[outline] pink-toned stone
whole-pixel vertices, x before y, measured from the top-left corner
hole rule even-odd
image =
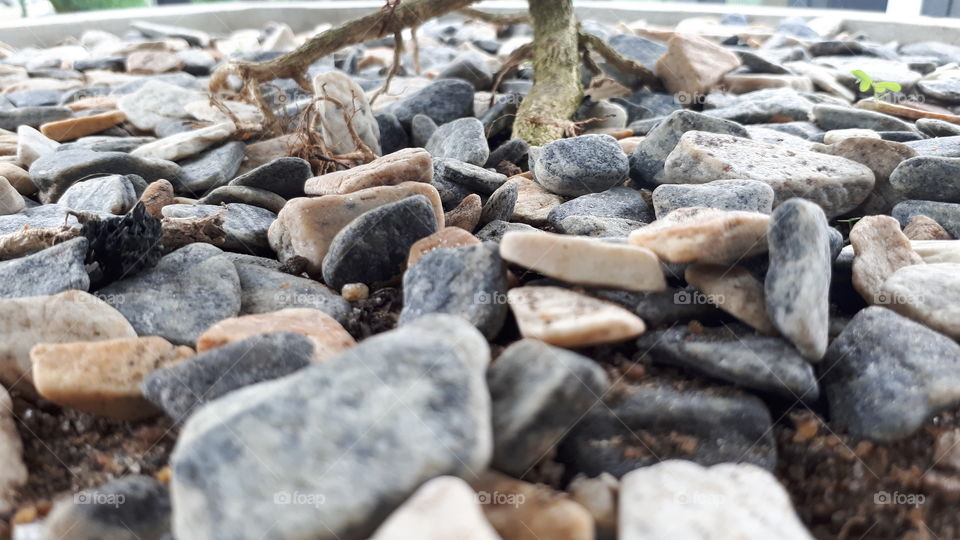
[[[951,236],[939,223],[925,215],[916,215],[907,225],[903,230],[904,235],[911,240],[953,240]]]
[[[579,347],[617,342],[633,338],[643,334],[646,328],[642,320],[632,313],[617,305],[560,287],[546,286],[524,286],[512,289],[508,293],[508,301],[523,337],[538,339],[547,343],[563,347]]]
[[[681,93],[687,96],[697,96],[706,94],[723,79],[724,75],[740,66],[741,62],[736,54],[702,37],[682,34],[676,34],[667,42],[667,51],[656,63],[656,73],[670,93]]]
[[[69,141],[85,136],[99,133],[125,121],[126,117],[122,111],[114,111],[94,115],[70,118],[54,122],[43,124],[40,128],[41,133],[52,140],[60,142]]]
[[[764,285],[745,268],[737,265],[732,266],[700,263],[689,266],[685,271],[685,280],[704,293],[713,304],[764,334],[773,335],[778,333],[767,313],[765,298]]]
[[[849,238],[855,254],[852,266],[852,280],[854,288],[869,304],[882,304],[889,303],[883,300],[883,283],[898,270],[907,266],[924,264],[922,258],[913,250],[909,239],[901,232],[899,222],[890,216],[877,215],[864,217],[857,222],[851,230]]]
[[[482,198],[477,194],[471,194],[466,197],[454,208],[445,214],[445,222],[448,227],[458,227],[472,233],[476,228],[479,222],[482,212]]]
[[[130,73],[155,74],[175,71],[179,71],[183,65],[181,58],[174,53],[166,51],[154,50],[139,50],[129,54],[126,59],[126,71]]]
[[[446,248],[452,248],[466,245],[477,244],[481,242],[474,235],[460,228],[448,226],[441,230],[417,241],[411,246],[407,262],[408,268],[429,252],[435,249]]]
[[[348,169],[327,174],[309,179],[305,182],[304,191],[308,195],[346,194],[373,187],[395,185],[405,182],[419,182],[430,183],[433,177],[432,158],[428,152],[421,148],[407,148],[379,158],[369,163]]]
[[[767,250],[766,234],[770,216],[766,214],[742,211],[730,211],[701,207],[688,207],[674,210],[666,216],[632,232],[628,238],[631,244],[650,249],[666,262],[677,263],[709,262],[714,263],[735,263],[746,257],[763,253]]]

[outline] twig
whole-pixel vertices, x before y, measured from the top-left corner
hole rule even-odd
[[[530,58],[533,51],[533,42],[522,45],[513,51],[498,71],[495,76],[493,85],[491,89],[490,107],[493,105],[496,97],[497,90],[503,79],[508,72]]]
[[[381,95],[389,90],[389,86],[393,78],[399,70],[402,62],[402,54],[404,49],[402,33],[398,31],[395,34],[394,53],[393,62],[388,72],[383,86],[374,93],[370,100],[371,107],[380,96]]]
[[[597,36],[585,32],[580,30],[578,35],[581,47],[587,47],[601,56],[618,70],[624,73],[636,76],[646,85],[653,87],[660,87],[660,81],[652,71],[639,63],[623,56]]]
[[[464,8],[457,11],[462,15],[484,22],[497,25],[505,26],[513,24],[530,23],[530,17],[528,13],[524,12],[497,14],[485,12],[471,8]]]
[[[164,218],[161,223],[161,244],[165,253],[168,253],[191,243],[200,242],[216,245],[222,245],[226,237],[226,233],[223,228],[225,210],[216,213],[198,218],[191,217],[185,218]]]
[[[410,29],[411,35],[414,70],[418,76],[422,74],[422,68],[420,54],[420,48],[417,33],[418,27],[415,26]]]

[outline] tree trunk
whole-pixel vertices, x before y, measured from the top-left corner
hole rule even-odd
[[[534,86],[521,104],[514,125],[513,136],[522,138],[532,145],[542,145],[563,137],[565,133],[565,127],[579,106],[583,91],[579,71],[578,29],[571,0],[529,0],[529,9],[534,30]]]

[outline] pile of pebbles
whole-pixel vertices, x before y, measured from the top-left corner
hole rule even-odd
[[[372,100],[391,69],[393,37],[348,47],[309,66],[313,95],[286,78],[263,85],[266,102],[289,123],[280,134],[264,129],[261,111],[237,99],[211,104],[204,79],[223,61],[272,59],[309,38],[279,23],[218,37],[190,29],[138,21],[122,37],[95,30],[48,48],[0,48],[0,533],[22,538],[435,538],[512,539],[807,538],[868,528],[884,501],[868,505],[859,524],[815,528],[775,471],[787,469],[776,434],[800,411],[811,411],[836,444],[870,448],[896,444],[939,426],[938,414],[960,402],[960,72],[960,46],[943,43],[878,43],[843,30],[842,21],[786,19],[773,28],[730,15],[722,20],[690,19],[673,28],[583,21],[583,28],[656,73],[663,87],[652,89],[597,58],[601,74],[581,69],[587,92],[575,118],[582,133],[538,147],[510,137],[512,120],[535,75],[530,65],[516,67],[493,89],[501,62],[533,36],[525,23],[498,27],[454,17],[426,22],[419,30],[419,54],[405,53],[388,92]],[[17,412],[27,407],[91,415],[131,426],[168,416],[177,442],[166,467],[152,477],[131,466],[111,481],[41,503],[20,497],[30,477],[21,442],[36,436]],[[940,426],[936,477],[894,495],[951,500],[960,481],[960,430]],[[882,96],[860,91],[854,69],[902,89]],[[302,152],[304,133],[312,128],[329,160]],[[342,166],[360,152],[372,158]]]

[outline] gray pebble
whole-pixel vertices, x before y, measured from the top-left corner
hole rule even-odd
[[[183,175],[177,183],[172,180],[176,191],[192,195],[200,195],[210,190],[227,184],[236,173],[245,156],[245,144],[238,141],[232,141],[196,156],[182,162]]]
[[[90,280],[84,266],[88,243],[86,239],[81,237],[72,239],[37,252],[27,256],[0,262],[0,298],[14,298],[52,295],[71,289],[88,291]]]
[[[317,281],[289,274],[257,264],[251,264],[241,260],[234,260],[241,288],[241,315],[273,312],[289,308],[312,308],[323,312],[342,323],[346,323],[351,308],[348,302],[335,292]]]
[[[240,203],[259,207],[268,210],[277,215],[286,203],[284,198],[270,191],[252,187],[236,185],[226,185],[214,189],[197,202],[206,205],[218,205],[230,203]]]
[[[541,147],[530,147],[531,169],[537,182],[546,189],[559,195],[574,196],[601,192],[623,183],[627,178],[629,170],[628,159],[616,139],[608,135],[584,135],[555,141]]]
[[[771,213],[775,195],[773,189],[766,183],[756,180],[718,180],[702,184],[662,184],[653,191],[653,204],[658,220],[677,208],[700,206],[726,210]]]
[[[496,220],[508,221],[513,214],[519,193],[519,186],[515,183],[506,183],[493,192],[483,206],[480,219],[478,223],[481,227],[486,224]]]
[[[228,183],[232,186],[245,186],[257,188],[273,192],[286,199],[304,196],[304,183],[313,176],[310,164],[304,159],[293,157],[283,157],[271,161],[235,178]]]
[[[175,182],[180,180],[181,168],[175,163],[165,160],[135,157],[123,152],[99,152],[79,149],[46,154],[37,159],[30,167],[30,177],[40,190],[40,200],[45,203],[53,203],[58,201],[60,197],[70,186],[84,178],[94,175],[109,174],[138,175],[148,182],[163,178]]]
[[[489,149],[483,126],[477,118],[462,118],[439,126],[429,139],[424,147],[434,158],[450,158],[479,166],[483,165],[489,156]]]

